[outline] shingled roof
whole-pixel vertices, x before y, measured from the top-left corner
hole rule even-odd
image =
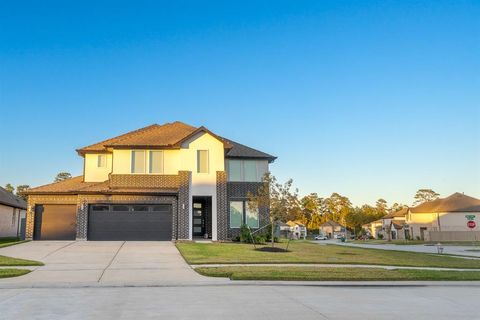
[[[194,127],[181,122],[174,122],[161,125],[155,124],[136,130],[127,133],[110,139],[105,140],[83,148],[77,149],[77,152],[82,155],[89,152],[105,152],[107,147],[140,147],[144,146],[157,147],[172,147],[179,141],[180,141],[197,130],[198,129]]]
[[[86,153],[106,152],[108,148],[180,148],[182,142],[203,131],[212,135],[216,138],[224,142],[226,151],[226,157],[235,158],[267,159],[272,163],[276,157],[233,141],[218,136],[211,132],[206,127],[201,127],[197,128],[178,121],[177,122],[169,123],[162,125],[155,124],[109,139],[78,149],[77,152],[82,156]]]
[[[25,201],[24,200],[19,198],[10,192],[9,192],[5,189],[1,187],[0,188],[0,204],[6,205],[11,207],[23,209],[26,209],[27,205]]]
[[[450,212],[480,212],[480,200],[460,193],[455,193],[448,197],[427,202],[410,209],[411,212],[416,213],[427,213]]]
[[[223,138],[225,140],[230,143],[232,147],[226,151],[226,157],[231,158],[241,158],[262,159],[268,159],[270,163],[277,159],[276,157],[258,150],[252,148],[241,144],[231,140]]]
[[[383,219],[391,219],[397,217],[405,217],[408,213],[408,207],[405,207],[398,211],[390,213],[383,217]]]

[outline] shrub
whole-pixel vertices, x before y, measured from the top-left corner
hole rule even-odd
[[[240,229],[240,241],[244,243],[251,243],[252,241],[252,237],[249,229],[247,225],[243,224]]]
[[[382,240],[384,237],[384,235],[382,234],[378,234],[377,238],[378,236],[378,239]]]

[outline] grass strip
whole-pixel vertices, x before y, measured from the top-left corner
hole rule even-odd
[[[0,278],[5,278],[21,276],[29,273],[30,271],[31,270],[21,269],[0,269]]]
[[[266,280],[289,281],[469,281],[480,280],[480,271],[450,271],[420,270],[404,269],[388,270],[380,268],[334,268],[324,267],[320,268],[310,267],[265,267],[249,266],[247,267],[204,267],[195,269],[198,273],[206,276],[230,278],[232,280]]]

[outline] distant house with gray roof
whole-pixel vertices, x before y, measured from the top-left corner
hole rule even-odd
[[[17,237],[24,238],[25,232],[25,220],[26,214],[27,204],[24,200],[19,198],[12,193],[1,187],[0,188],[0,238],[9,237]]]

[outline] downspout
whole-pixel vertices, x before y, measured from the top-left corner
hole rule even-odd
[[[20,209],[16,209],[18,210],[17,227],[17,238],[19,237],[20,227],[20,223],[21,211]]]
[[[438,211],[437,214],[437,223],[439,230],[440,232],[441,230],[440,217]]]

